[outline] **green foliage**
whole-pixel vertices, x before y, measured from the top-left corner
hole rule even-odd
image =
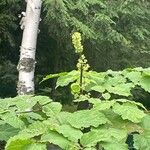
[[[8,98],[0,101],[0,110],[1,126],[2,128],[0,136],[0,140],[6,140],[7,142],[5,149],[8,150],[34,149],[45,150],[47,143],[51,143],[57,145],[61,148],[66,150],[71,149],[77,150],[84,149],[94,149],[97,144],[107,150],[116,149],[121,149],[126,150],[129,148],[125,142],[127,137],[129,133],[137,131],[141,134],[134,136],[135,145],[134,143],[135,148],[140,149],[141,147],[145,149],[148,148],[149,142],[149,132],[146,131],[149,130],[148,123],[149,117],[140,109],[145,109],[143,105],[127,99],[113,99],[112,93],[107,90],[108,86],[116,86],[122,84],[126,84],[123,82],[131,82],[134,86],[127,87],[129,91],[136,85],[140,85],[140,80],[135,82],[135,80],[131,81],[132,79],[131,72],[141,72],[141,78],[145,71],[147,73],[149,69],[128,69],[118,72],[109,71],[104,73],[90,72],[86,71],[86,75],[91,78],[89,78],[87,84],[85,81],[85,86],[91,86],[90,92],[92,88],[102,94],[102,98],[93,98],[88,95],[80,95],[77,97],[77,101],[83,101],[87,100],[91,106],[91,108],[87,110],[79,110],[72,113],[66,112],[62,110],[62,106],[59,102],[54,102],[46,96],[21,96],[13,98]],[[75,82],[75,79],[71,78],[73,80],[67,80],[68,73],[60,77],[59,81],[59,86],[65,86],[70,83]],[[124,75],[130,72],[130,77],[128,78]],[[104,87],[104,90],[99,90],[100,86]],[[117,75],[120,80],[116,84],[117,79]],[[91,129],[86,132],[85,131],[87,128]],[[124,80],[119,77],[124,76]],[[122,93],[117,95],[122,97]],[[74,71],[75,74],[79,71]],[[88,72],[91,75],[88,76]],[[92,73],[95,75],[92,77]],[[74,76],[71,71],[72,76]],[[65,83],[63,83],[63,78]],[[100,80],[103,78],[104,80]]]
[[[139,132],[139,135],[134,136],[135,147],[140,149],[142,144],[139,142],[144,141],[144,148],[149,145],[149,131],[147,136],[145,136],[146,131],[148,122],[146,113],[143,111],[147,111],[145,107],[140,103],[131,100],[132,96],[132,91],[135,87],[139,86],[146,91],[150,92],[150,90],[147,88],[150,82],[147,79],[145,82],[145,77],[149,79],[149,72],[150,68],[145,69],[141,68],[135,68],[133,69],[129,68],[122,71],[115,71],[109,70],[105,72],[98,73],[94,71],[88,71],[89,67],[86,60],[84,55],[80,51],[80,54],[77,65],[77,70],[74,70],[62,76],[58,77],[56,84],[56,87],[62,87],[70,85],[71,91],[75,98],[74,102],[82,102],[87,101],[90,107],[85,110],[78,110],[72,113],[62,113],[57,105],[58,109],[55,113],[49,115],[46,113],[47,116],[51,117],[48,124],[56,119],[52,126],[57,131],[50,133],[48,133],[43,137],[48,141],[58,145],[64,149],[69,149],[72,141],[76,142],[74,146],[77,149],[81,149],[80,146],[84,149],[93,149],[97,146],[102,147],[107,150],[118,149],[128,150],[128,146],[126,143],[127,136],[133,132]],[[76,140],[72,140],[72,136],[68,136],[65,132],[59,130],[61,125],[62,130],[62,125],[70,131],[71,130],[71,134],[80,135],[76,137]],[[91,91],[95,91],[99,94],[99,98],[95,98],[91,96]],[[75,48],[78,49],[79,41],[74,39],[73,43]],[[52,134],[54,137],[56,133],[58,140],[51,140]],[[51,108],[47,109],[47,110],[51,111]],[[67,141],[64,137],[68,137]],[[73,127],[77,130],[72,130]],[[63,139],[61,134],[59,133],[63,134]],[[82,47],[81,42],[80,45]]]

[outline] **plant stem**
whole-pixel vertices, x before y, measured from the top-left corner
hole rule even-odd
[[[83,64],[81,62],[80,75],[80,95],[84,94],[83,93],[83,87],[82,89],[83,81]]]

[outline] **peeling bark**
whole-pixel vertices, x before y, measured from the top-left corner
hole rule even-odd
[[[23,32],[22,43],[20,49],[20,58],[17,69],[18,69],[19,73],[19,76],[17,88],[18,95],[33,94],[34,94],[34,79],[35,63],[36,63],[35,59],[36,47],[38,31],[39,30],[38,28],[40,20],[41,7],[42,1],[40,0],[26,0],[27,4],[26,12],[24,17],[23,20],[24,21],[23,24],[24,25]]]

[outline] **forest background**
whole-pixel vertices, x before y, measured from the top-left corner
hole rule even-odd
[[[57,100],[62,92],[53,90],[55,85],[55,80],[40,84],[39,83],[46,74],[68,71],[76,68],[77,59],[78,57],[75,53],[71,41],[71,33],[75,31],[81,32],[83,37],[84,52],[92,69],[99,72],[105,71],[109,69],[116,70],[121,70],[125,68],[142,67],[150,67],[150,60],[149,62],[150,55],[150,2],[147,0],[81,0],[44,0],[43,3],[40,26],[40,32],[38,36],[36,59],[37,62],[36,67],[35,81],[36,89],[36,94],[53,95]],[[21,0],[1,0],[0,3],[0,97],[13,97],[17,95],[16,88],[18,72],[16,70],[19,58],[19,47],[21,44],[22,32],[19,25],[20,19],[18,16],[22,11],[25,11],[25,2]],[[149,107],[148,98],[150,97],[149,93],[144,93],[141,91],[136,93],[136,97],[142,101]],[[63,94],[64,100],[68,99],[67,89]]]

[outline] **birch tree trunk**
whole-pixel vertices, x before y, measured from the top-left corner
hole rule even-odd
[[[20,58],[17,69],[18,69],[19,73],[19,76],[17,88],[18,95],[34,94],[34,80],[35,62],[36,64],[35,57],[36,50],[37,36],[39,31],[38,26],[39,26],[41,9],[42,1],[40,0],[26,0],[27,4],[25,16],[22,19],[21,28],[23,28],[23,32],[22,43],[20,49]]]

